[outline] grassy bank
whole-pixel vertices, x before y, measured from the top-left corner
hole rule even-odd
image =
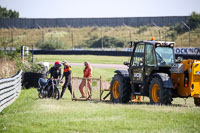
[[[193,100],[189,99],[186,106],[184,106],[182,99],[177,101],[181,104],[172,106],[155,106],[143,104],[128,104],[126,105],[97,102],[72,102],[69,97],[69,93],[67,92],[63,99],[59,100],[59,101],[51,99],[38,99],[36,89],[31,89],[29,90],[23,90],[20,96],[15,103],[10,106],[4,110],[0,115],[0,132],[7,132],[11,133],[22,132],[87,132],[175,132],[179,133],[198,132],[200,127],[199,123],[200,115],[200,110],[192,104]]]
[[[189,39],[189,33],[188,31],[183,34],[175,34],[173,28],[167,27],[156,27],[148,26],[134,27],[120,26],[118,27],[83,27],[79,28],[63,27],[50,28],[34,29],[16,29],[18,28],[8,29],[0,28],[0,47],[3,46],[9,47],[12,46],[17,46],[26,45],[31,47],[32,45],[36,46],[36,42],[37,43],[41,41],[54,40],[60,40],[65,45],[64,48],[66,49],[70,49],[73,47],[89,47],[87,41],[92,40],[96,38],[100,39],[102,35],[103,36],[107,36],[116,38],[124,42],[125,46],[123,47],[128,47],[128,42],[131,41],[150,40],[152,36],[154,36],[156,40],[160,40],[175,41],[177,47],[188,47]],[[192,30],[190,31],[191,39],[191,46],[194,47],[198,47],[200,44],[199,45],[200,39],[200,28],[196,28],[198,29]]]

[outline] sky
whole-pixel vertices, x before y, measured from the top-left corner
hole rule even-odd
[[[0,0],[0,5],[8,9],[17,10],[20,14],[20,18],[83,18],[116,17],[140,17],[163,16],[188,16],[194,11],[200,14],[200,0]]]

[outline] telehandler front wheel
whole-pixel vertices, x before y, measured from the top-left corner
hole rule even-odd
[[[194,98],[194,103],[196,106],[200,106],[200,98]]]
[[[164,88],[163,84],[161,79],[157,77],[156,77],[154,78],[153,78],[150,84],[149,89],[149,93],[150,103],[153,104],[162,104],[167,105],[171,104],[172,100],[172,95],[171,97],[170,89],[166,88]]]
[[[131,90],[129,80],[130,82],[130,80],[120,75],[116,74],[113,78],[111,82],[111,88],[110,92],[111,96],[111,101],[114,103],[128,103],[131,97]]]

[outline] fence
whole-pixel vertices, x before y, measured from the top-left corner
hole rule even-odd
[[[5,108],[13,103],[18,97],[21,91],[21,85],[22,71],[20,70],[16,75],[10,78],[4,79],[0,79],[0,112]]]
[[[79,100],[83,101],[88,100],[89,100],[88,97],[88,92],[86,88],[89,86],[87,86],[88,80],[89,80],[93,81],[91,83],[92,90],[91,95],[92,93],[92,98],[90,100],[100,101],[105,100],[110,100],[108,99],[109,93],[107,92],[108,93],[104,93],[105,91],[109,91],[110,83],[111,82],[103,81],[103,80],[100,75],[100,78],[89,78],[72,77],[72,100],[76,101]],[[79,86],[83,79],[84,81],[85,79],[86,84],[83,91],[84,91],[86,97],[84,98],[79,98],[81,95],[79,90]]]
[[[116,47],[113,44],[113,38],[119,42],[123,42],[124,48],[128,46],[128,42],[133,41],[150,40],[154,36],[156,40],[176,41],[176,47],[196,47],[200,46],[200,33],[198,30],[187,32],[184,34],[172,34],[172,30],[168,27],[168,28],[157,27],[153,26],[145,27],[133,27],[125,25],[120,27],[96,27],[98,26],[90,27],[75,28],[69,27],[60,27],[52,28],[30,29],[22,29],[10,28],[8,29],[0,28],[0,47],[13,47],[25,45],[31,48],[32,46],[37,47],[43,42],[56,41],[65,49],[82,48],[86,47],[91,48],[91,44],[95,42],[98,43],[98,47],[101,48]]]
[[[14,19],[0,19],[0,28],[7,28],[11,27],[22,28],[29,28],[48,27],[63,27],[68,26],[75,27],[94,26],[120,26],[124,25],[133,26],[142,26],[151,24],[153,22],[157,24],[159,26],[169,26],[174,25],[177,23],[186,22],[188,16],[166,16],[162,17],[132,17],[112,18],[71,18],[51,19],[28,19],[24,18]]]

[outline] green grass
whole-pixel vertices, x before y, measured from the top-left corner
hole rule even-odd
[[[123,57],[119,56],[120,57],[112,56],[102,56],[86,55],[35,55],[34,58],[35,58],[37,62],[42,62],[40,61],[45,62],[43,61],[50,62],[60,61],[67,60],[70,64],[70,62],[73,63],[82,63],[86,61],[89,61],[90,63],[99,64],[123,64],[123,62],[128,61],[129,57],[121,56]]]
[[[22,132],[40,132],[44,133],[53,132],[118,132],[162,132],[175,132],[179,133],[198,132],[200,127],[199,123],[200,117],[200,110],[192,104],[193,101],[190,97],[186,106],[183,106],[183,102],[182,102],[180,106],[156,106],[144,104],[129,104],[125,105],[91,101],[85,102],[74,102],[70,100],[68,91],[64,96],[64,99],[59,100],[49,99],[38,99],[36,89],[31,89],[29,90],[22,90],[20,97],[10,106],[1,112],[0,117],[0,132],[4,133],[5,132],[13,133]],[[178,99],[179,102],[184,100],[182,99]]]

